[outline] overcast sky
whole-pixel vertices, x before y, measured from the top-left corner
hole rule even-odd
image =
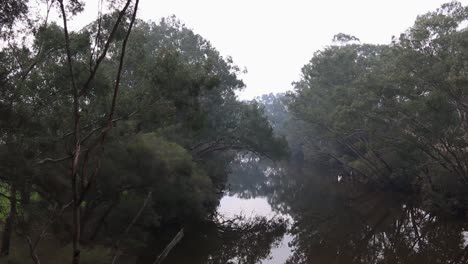
[[[230,55],[241,68],[247,67],[248,73],[241,77],[248,87],[239,95],[244,99],[249,99],[262,94],[273,92],[281,92],[291,88],[291,82],[299,80],[301,67],[308,62],[316,51],[330,44],[333,36],[340,32],[356,36],[364,43],[389,43],[393,34],[397,36],[412,25],[417,15],[433,10],[449,0],[322,0],[290,0],[286,1],[274,0],[172,0],[161,1],[151,0],[140,0],[139,18],[155,21],[174,14],[190,28],[210,41],[217,50],[224,56]],[[98,0],[86,0],[86,11],[73,21],[75,27],[82,26],[96,17]],[[468,0],[462,0],[465,6]]]

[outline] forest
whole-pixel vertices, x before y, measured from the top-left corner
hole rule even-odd
[[[211,43],[173,15],[154,22],[138,18],[139,0],[100,1],[105,7],[91,23],[78,30],[70,30],[68,23],[87,7],[81,0],[40,0],[42,16],[37,16],[32,1],[3,0],[0,4],[0,263],[18,264],[167,263],[281,263],[265,261],[286,234],[292,237],[286,263],[390,264],[397,263],[468,263],[468,6],[453,1],[418,17],[412,26],[386,44],[365,44],[353,35],[337,33],[328,46],[316,51],[289,92],[259,96],[252,100],[241,100],[237,94],[245,88],[242,70],[231,57],[222,55]],[[277,217],[239,215],[228,217],[217,212],[221,199],[227,195],[248,199],[265,196]]]

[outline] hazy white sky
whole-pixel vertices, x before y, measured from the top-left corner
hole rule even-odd
[[[389,43],[393,34],[398,35],[412,25],[417,15],[432,11],[449,0],[293,0],[280,0],[168,0],[164,1],[140,0],[139,18],[156,21],[163,17],[174,14],[188,26],[208,40],[218,49],[223,56],[230,55],[241,68],[246,67],[249,72],[242,77],[248,87],[239,95],[244,99],[272,92],[281,92],[291,88],[291,82],[299,80],[301,67],[310,60],[314,52],[330,44],[333,35],[340,32],[353,35],[368,43]],[[74,20],[75,26],[82,26],[96,17],[98,0],[87,0],[86,11]],[[463,5],[467,5],[468,0],[462,0]]]

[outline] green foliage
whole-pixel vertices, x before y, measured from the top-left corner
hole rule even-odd
[[[290,94],[291,102],[288,106],[296,118],[308,124],[304,133],[312,134],[312,141],[305,144],[319,156],[326,155],[342,166],[342,172],[346,177],[382,188],[409,192],[429,191],[422,186],[429,186],[430,193],[441,193],[461,195],[463,187],[453,188],[441,182],[458,182],[459,186],[466,186],[468,173],[466,145],[467,110],[466,81],[466,23],[468,19],[467,8],[456,2],[444,5],[436,11],[418,17],[414,26],[389,45],[376,45],[345,43],[319,51],[302,70],[302,79],[295,83],[295,92]],[[351,39],[341,34],[340,38]]]
[[[57,264],[68,263],[70,260],[69,252],[71,251],[71,245],[61,245],[58,240],[48,239],[41,243],[38,254],[47,264]],[[103,264],[111,262],[111,249],[100,246],[96,246],[91,248],[84,248],[82,251],[82,256],[81,263],[88,264]],[[1,260],[0,263],[11,264],[34,264],[30,256],[29,249],[25,243],[19,237],[14,239],[14,250],[10,256]]]
[[[0,5],[0,38],[6,38],[9,36],[10,32],[14,26],[19,20],[24,20],[27,15],[29,11],[28,0],[22,1],[8,0],[4,0]]]
[[[152,209],[149,218],[143,218],[142,222],[149,228],[159,227],[160,222],[181,221],[187,217],[194,219],[202,219],[213,207],[206,207],[207,204],[216,204],[217,198],[217,190],[213,185],[210,178],[197,164],[193,162],[190,154],[178,144],[167,141],[163,138],[153,133],[139,134],[134,137],[120,141],[116,145],[112,144],[107,149],[106,157],[103,163],[99,186],[103,186],[102,192],[110,202],[114,199],[120,199],[122,202],[112,215],[114,229],[110,233],[117,232],[126,222],[130,222],[149,189],[153,191],[153,199]]]
[[[129,39],[113,118],[110,128],[107,122],[112,102],[118,65],[128,22],[125,17],[109,44],[109,52],[102,59],[93,79],[90,74],[96,66],[119,14],[116,10],[78,31],[70,33],[69,47],[73,77],[70,73],[63,28],[55,23],[38,25],[31,42],[21,45],[14,43],[0,51],[0,183],[18,192],[18,211],[22,215],[21,230],[26,233],[35,233],[52,215],[58,218],[50,227],[56,237],[66,243],[70,242],[69,231],[72,214],[69,207],[58,217],[56,210],[69,203],[73,192],[70,176],[70,161],[74,148],[73,88],[70,81],[72,76],[79,91],[79,132],[81,150],[77,174],[81,204],[81,244],[111,246],[134,218],[148,193],[152,193],[151,200],[122,244],[125,251],[142,247],[157,233],[169,226],[183,226],[188,223],[207,220],[215,211],[226,182],[229,164],[241,153],[249,152],[279,160],[287,154],[286,141],[275,136],[259,105],[252,102],[240,102],[234,93],[245,86],[238,76],[240,71],[230,58],[223,58],[209,42],[189,29],[174,17],[164,19],[158,23],[138,21]],[[64,7],[73,16],[83,9],[82,1],[68,1]]]

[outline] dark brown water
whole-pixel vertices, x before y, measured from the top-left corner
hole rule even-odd
[[[262,188],[257,183],[253,189],[239,189],[226,195],[221,199],[218,211],[221,216],[211,223],[195,226],[187,229],[186,236],[174,249],[164,263],[173,264],[195,263],[244,264],[256,263],[271,264],[295,263],[322,264],[459,264],[468,263],[468,226],[466,221],[442,214],[434,215],[423,210],[424,206],[414,201],[409,197],[386,192],[373,192],[354,189],[339,182],[325,182],[309,178],[284,181],[280,179],[275,183],[269,183],[268,188]]]

